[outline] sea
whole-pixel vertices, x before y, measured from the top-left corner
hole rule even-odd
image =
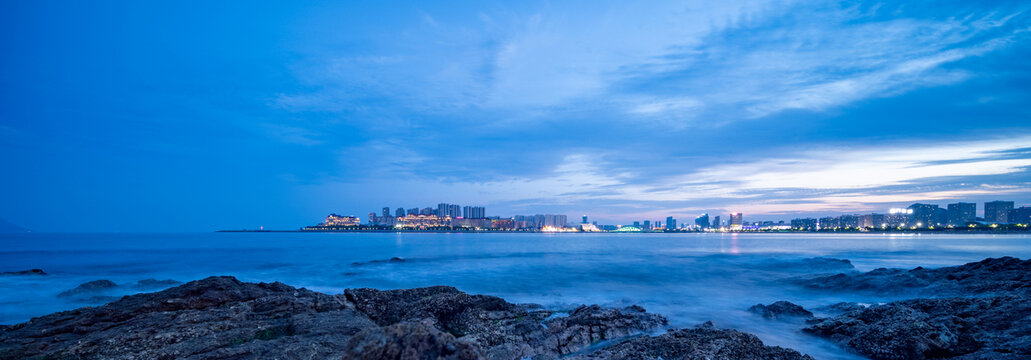
[[[334,295],[358,287],[390,289],[448,285],[469,293],[499,296],[513,303],[535,303],[556,311],[568,311],[583,303],[625,307],[634,303],[669,318],[672,327],[690,327],[711,320],[718,328],[731,328],[755,334],[768,345],[786,346],[820,359],[859,359],[827,341],[801,332],[801,320],[769,321],[747,311],[750,306],[788,300],[812,310],[842,301],[874,304],[897,300],[894,296],[808,291],[785,280],[795,277],[877,269],[952,266],[999,256],[1031,257],[1031,236],[1023,234],[731,233],[382,233],[215,232],[209,233],[50,233],[0,234],[0,272],[40,268],[49,276],[0,276],[0,324],[14,324],[54,312],[99,305],[112,298],[57,296],[88,281],[106,279],[121,285],[103,295],[120,296],[140,292],[133,284],[145,279],[188,281],[227,274],[249,282],[280,282]],[[848,259],[855,269],[808,266],[815,257]]]

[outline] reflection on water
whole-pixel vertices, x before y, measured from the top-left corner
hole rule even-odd
[[[767,321],[745,311],[751,305],[786,300],[811,308],[843,301],[882,302],[892,298],[806,292],[776,280],[791,276],[847,269],[813,268],[800,260],[813,257],[849,258],[858,270],[866,271],[880,267],[950,266],[997,256],[1031,257],[1031,237],[1019,235],[813,234],[544,234],[406,233],[210,233],[202,234],[44,234],[0,235],[0,272],[42,267],[50,276],[0,276],[0,324],[9,324],[56,311],[91,305],[74,299],[56,298],[56,294],[90,280],[107,279],[124,285],[148,278],[188,281],[214,275],[232,275],[246,281],[274,281],[334,294],[351,287],[400,288],[447,284],[468,292],[496,295],[513,302],[535,302],[558,310],[591,303],[615,306],[638,304],[669,317],[673,326],[690,326],[712,319],[720,327],[736,328],[759,335],[766,343],[791,347],[820,358],[841,358],[849,356],[826,342],[798,333],[798,323]],[[120,295],[133,292],[128,286],[107,295]],[[405,261],[388,261],[395,256]]]

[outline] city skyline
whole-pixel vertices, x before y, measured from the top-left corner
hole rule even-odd
[[[569,221],[570,217],[566,214],[506,215],[492,214],[488,217],[485,207],[439,203],[436,209],[430,207],[405,209],[399,206],[393,214],[390,207],[382,207],[382,213],[369,212],[365,222],[360,216],[331,213],[322,225],[337,226],[346,221],[351,226],[365,225],[370,226],[402,227],[407,222],[422,224],[428,219],[439,226],[480,226],[491,229],[491,222],[462,221],[467,220],[510,220],[516,222],[503,224],[515,229],[549,227],[556,229],[581,225],[591,225],[593,229],[611,230],[630,226],[647,230],[654,228],[674,229],[695,228],[739,228],[751,226],[777,226],[795,229],[846,228],[929,228],[948,226],[964,226],[974,223],[987,225],[996,224],[1018,224],[1024,226],[1031,224],[1031,205],[1018,205],[1015,201],[997,200],[983,203],[980,214],[976,203],[962,201],[948,204],[915,203],[903,208],[891,208],[884,211],[867,213],[851,212],[815,217],[792,217],[776,220],[746,218],[742,212],[727,213],[727,221],[723,222],[719,215],[712,217],[706,212],[693,216],[686,214],[670,214],[663,220],[638,220],[622,223],[600,223],[596,220],[590,222],[588,213],[580,216],[581,222]]]
[[[385,204],[475,203],[501,213],[589,214],[606,223],[664,219],[671,214],[740,212],[759,220],[849,212],[868,213],[918,203],[986,202],[1001,199],[1031,204],[1031,62],[1031,6],[1026,1],[878,3],[744,0],[713,4],[661,0],[647,5],[619,2],[308,3],[255,5],[245,1],[156,3],[91,2],[55,6],[38,2],[5,2],[3,52],[0,81],[0,159],[6,176],[0,176],[0,220],[38,231],[207,231],[226,228],[290,228],[346,206],[378,211]]]

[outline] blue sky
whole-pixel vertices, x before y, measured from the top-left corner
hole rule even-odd
[[[867,3],[756,0],[716,2],[399,2],[286,2],[257,5],[252,2],[4,2],[0,11],[0,63],[0,219],[40,231],[204,231],[223,228],[294,228],[318,222],[328,212],[363,215],[385,206],[428,206],[441,202],[486,206],[489,215],[548,213],[587,214],[604,224],[741,211],[750,220],[875,211],[916,202],[988,201],[1003,198],[1031,205],[1031,24],[1031,5],[1023,1]]]

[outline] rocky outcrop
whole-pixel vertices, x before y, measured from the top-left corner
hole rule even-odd
[[[426,321],[445,332],[476,344],[487,357],[501,359],[531,357],[553,358],[578,351],[600,341],[617,339],[651,330],[667,324],[666,318],[648,313],[642,308],[634,306],[622,309],[603,308],[596,305],[578,307],[567,316],[549,318],[554,314],[535,305],[515,305],[493,296],[469,295],[451,287],[439,286],[426,288],[382,291],[371,289],[350,289],[345,291],[345,298],[380,326],[387,326],[402,322]]]
[[[0,272],[0,276],[7,276],[30,275],[49,275],[41,269],[29,269],[27,270],[16,271],[6,272]]]
[[[89,295],[98,293],[117,288],[117,284],[109,280],[96,280],[81,284],[75,288],[62,292],[57,295],[59,297],[73,297]]]
[[[600,343],[619,341],[666,325],[666,319],[636,306],[620,309],[582,306],[561,317],[535,305],[511,304],[497,297],[467,294],[450,287],[436,287],[402,290],[351,289],[340,295],[327,295],[276,283],[243,283],[231,277],[213,277],[154,293],[132,295],[99,307],[88,307],[49,315],[0,329],[0,359],[44,358],[123,359],[197,359],[220,358],[248,359],[267,358],[289,359],[339,357],[351,359],[391,358],[462,359],[484,358],[495,359],[549,359],[580,352]]]
[[[759,315],[765,318],[770,319],[801,318],[813,318],[813,313],[803,308],[803,307],[787,301],[778,301],[769,305],[757,304],[749,308],[748,311]]]
[[[865,273],[841,273],[834,275],[809,278],[798,278],[791,280],[810,289],[836,291],[864,292],[895,295],[904,294],[934,296],[967,296],[983,294],[1003,294],[1031,291],[1031,260],[1022,260],[1012,257],[988,258],[988,259],[959,266],[930,269],[919,267],[910,270],[881,268]]]
[[[1007,295],[998,297],[975,298],[916,299],[889,303],[851,311],[836,317],[815,321],[803,331],[831,339],[842,346],[871,358],[888,360],[901,359],[958,358],[967,359],[1022,359],[1031,358],[1031,300],[1025,295]]]
[[[582,360],[609,359],[618,360],[624,359],[645,360],[678,360],[697,359],[720,360],[796,360],[806,359],[813,360],[807,355],[803,355],[794,350],[773,346],[765,346],[758,338],[753,335],[733,330],[716,329],[710,322],[691,329],[676,329],[659,336],[644,336],[631,339],[585,355],[574,356],[569,359]]]

